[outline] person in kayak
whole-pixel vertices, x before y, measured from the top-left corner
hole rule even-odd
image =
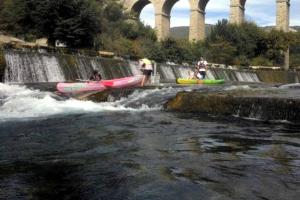
[[[207,61],[205,60],[201,57],[197,64],[198,72],[197,76],[200,80],[205,79],[206,75],[206,71]]]
[[[189,70],[188,73],[188,79],[195,79],[195,70],[193,71],[194,70]]]
[[[141,87],[143,87],[145,83],[149,80],[153,70],[152,62],[149,59],[145,58],[140,60],[139,59],[139,64],[141,68],[141,70],[143,74],[143,78],[141,83]]]
[[[91,75],[89,80],[94,81],[101,81],[102,77],[100,73],[99,74],[98,70],[93,70],[93,71],[92,75]]]

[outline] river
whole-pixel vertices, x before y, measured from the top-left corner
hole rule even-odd
[[[99,103],[63,98],[51,93],[19,86],[0,84],[0,199],[88,199],[119,200],[124,199],[135,200],[162,199],[166,200],[199,199],[281,199],[298,199],[300,195],[300,138],[299,125],[287,122],[267,122],[254,119],[243,119],[232,116],[222,117],[194,114],[165,112],[162,108],[163,103],[183,88],[168,88],[138,91],[126,98],[111,102]],[[203,87],[204,90],[214,90],[207,88]]]

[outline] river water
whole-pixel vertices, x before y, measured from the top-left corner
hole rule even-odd
[[[23,87],[0,84],[0,199],[96,199],[111,200],[132,199],[136,200],[159,199],[173,200],[192,199],[273,199],[300,199],[300,138],[299,125],[286,122],[268,122],[230,117],[220,117],[181,113],[164,112],[161,105],[183,88],[169,88],[138,91],[128,97],[114,102],[98,103],[61,98],[50,92],[44,92]]]

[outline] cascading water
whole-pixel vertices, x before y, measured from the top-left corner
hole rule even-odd
[[[127,61],[113,59],[109,59],[76,55],[53,54],[47,53],[38,53],[15,51],[6,51],[5,54],[6,65],[4,82],[30,83],[47,82],[74,81],[78,79],[87,80],[95,69],[99,71],[104,79],[109,79],[125,77],[133,74]]]
[[[235,72],[236,76],[237,77],[239,82],[259,82],[259,80],[256,74],[251,72],[247,72],[237,71]]]
[[[31,82],[51,82],[64,81],[65,77],[60,67],[59,62],[56,57],[46,54],[40,54],[24,52],[13,52],[9,51],[5,53],[5,57],[7,65],[5,72],[4,82],[16,82],[20,83]]]
[[[158,65],[158,71],[160,75],[162,80],[169,81],[171,80],[174,81],[176,80],[176,74],[175,74],[173,69],[172,66],[166,65]]]
[[[136,61],[129,61],[129,66],[131,71],[133,75],[141,75],[142,73],[140,69],[139,63]]]

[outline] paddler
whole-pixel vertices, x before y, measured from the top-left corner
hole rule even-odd
[[[101,81],[102,77],[98,70],[93,70],[93,71],[92,75],[91,75],[89,80],[94,81]]]
[[[149,59],[145,58],[139,60],[139,64],[142,72],[143,72],[143,78],[141,84],[142,88],[143,87],[145,83],[149,80],[153,70],[153,66],[151,61]]]
[[[206,75],[206,70],[207,64],[208,64],[206,60],[203,60],[205,59],[201,57],[197,64],[197,69],[198,67],[199,73],[198,72],[197,76],[200,80],[205,79]]]

